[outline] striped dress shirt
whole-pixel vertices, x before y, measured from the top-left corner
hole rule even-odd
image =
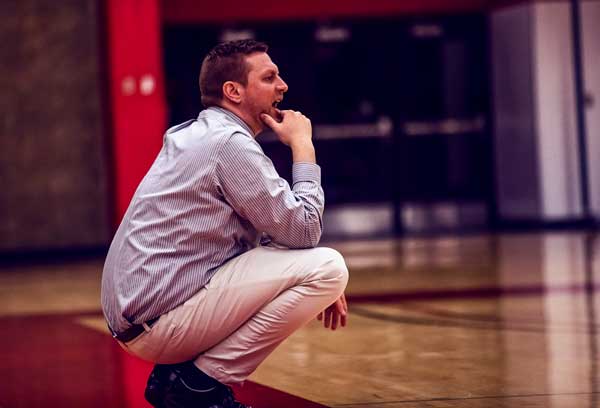
[[[103,270],[101,300],[106,319],[114,331],[121,331],[133,324],[139,324],[170,311],[194,295],[211,279],[217,268],[230,259],[256,247],[266,237],[275,243],[290,248],[316,247],[321,235],[324,194],[320,184],[320,167],[312,163],[293,163],[293,187],[280,177],[245,123],[239,117],[224,109],[212,107],[201,112],[197,118],[169,129],[165,134],[163,146],[155,161],[137,189],[110,246]]]

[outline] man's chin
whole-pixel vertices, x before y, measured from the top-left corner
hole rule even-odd
[[[282,119],[281,112],[279,109],[273,107],[269,109],[270,110],[266,113],[278,122],[281,122]]]

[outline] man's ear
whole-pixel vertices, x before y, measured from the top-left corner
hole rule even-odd
[[[225,98],[233,103],[237,104],[241,103],[243,92],[243,87],[239,83],[231,81],[226,81],[223,85],[223,94],[224,98]]]

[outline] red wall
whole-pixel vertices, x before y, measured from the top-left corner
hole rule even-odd
[[[158,0],[107,0],[108,40],[110,91],[112,122],[113,169],[115,201],[115,215],[114,224],[118,225],[137,186],[156,156],[161,147],[166,124],[166,108],[164,92],[164,78],[162,66],[161,19]]]

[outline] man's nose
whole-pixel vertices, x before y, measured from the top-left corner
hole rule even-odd
[[[280,79],[280,82],[277,87],[278,90],[285,93],[288,89],[288,85],[282,80],[284,79]]]

